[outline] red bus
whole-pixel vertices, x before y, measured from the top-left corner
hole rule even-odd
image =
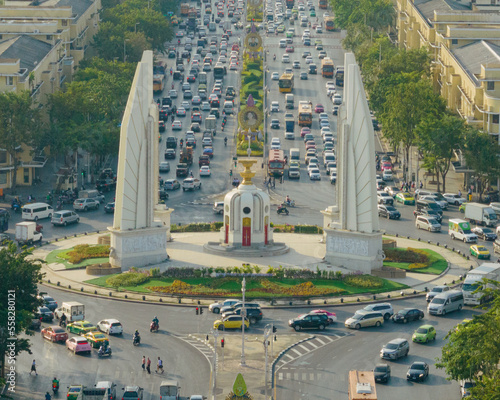
[[[268,167],[268,172],[269,176],[271,176],[279,178],[283,176],[285,163],[284,154],[283,150],[269,150]]]
[[[319,8],[321,9],[325,9],[327,8],[328,0],[319,0]]]
[[[334,31],[335,29],[334,17],[333,16],[329,16],[324,18],[325,23],[325,27],[327,31]]]

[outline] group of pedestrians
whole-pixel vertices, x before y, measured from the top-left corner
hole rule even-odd
[[[151,374],[151,359],[148,357],[143,356],[142,361],[142,369],[149,374]],[[163,362],[159,356],[158,355],[156,370],[155,372],[158,374],[163,374],[164,372]]]

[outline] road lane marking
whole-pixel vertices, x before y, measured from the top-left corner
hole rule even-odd
[[[298,356],[302,356],[302,353],[297,350],[294,348],[290,349],[298,355]]]
[[[308,344],[309,344],[315,348],[315,349],[319,347],[312,341],[309,341]]]
[[[309,349],[305,346],[301,344],[297,347],[299,347],[306,351],[310,351],[310,349]]]
[[[321,343],[321,345],[325,346],[324,345],[327,343],[323,342],[319,337],[315,339],[317,340],[317,341]]]

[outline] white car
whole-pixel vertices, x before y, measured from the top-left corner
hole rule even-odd
[[[324,120],[320,120],[320,125],[322,128],[325,127],[330,127],[330,122],[328,120],[322,119]]]
[[[446,193],[442,195],[450,205],[451,204],[458,206],[466,202],[466,199],[462,197],[457,194],[450,193]]]
[[[186,101],[184,101],[181,103],[181,107],[185,109],[186,110],[190,110],[190,102]]]
[[[226,56],[221,55],[218,60],[218,62],[225,64],[227,61],[227,60]]]
[[[442,209],[447,209],[448,207],[448,201],[446,200],[438,200],[440,199],[436,196],[432,195],[427,195],[423,196],[419,196],[418,200],[427,200],[436,202]]]
[[[280,77],[278,72],[273,72],[271,76],[271,79],[274,80],[279,80],[279,76]]]
[[[216,314],[219,314],[222,308],[231,306],[239,302],[241,300],[233,299],[227,299],[221,302],[219,302],[213,303],[209,305],[209,311],[210,311]]]
[[[319,167],[317,163],[314,163],[310,162],[307,167],[308,173],[312,170],[315,169],[319,169]]]
[[[201,110],[204,111],[210,111],[211,108],[209,103],[207,101],[203,101],[205,102],[202,102],[201,106]]]
[[[281,143],[279,138],[273,138],[271,142],[271,150],[280,150],[281,148]]]
[[[233,70],[237,70],[237,68],[238,68],[236,63],[231,63],[230,66],[230,68],[228,69]]]
[[[159,167],[159,172],[169,172],[170,170],[170,166],[169,162],[163,161],[165,162],[160,162]]]
[[[310,64],[313,63],[313,60],[311,56],[307,56],[305,62],[306,64]]]
[[[175,121],[172,124],[172,130],[182,130],[182,125],[181,121],[177,120],[173,120]]]
[[[290,56],[288,54],[284,54],[282,57],[282,63],[290,63]]]
[[[393,179],[393,175],[391,170],[384,170],[382,178],[385,181],[389,181]]]
[[[316,31],[316,33],[323,33],[323,30],[321,26],[317,26]]]
[[[339,94],[334,94],[332,98],[332,100],[333,104],[338,105],[342,104],[342,96]]]
[[[173,89],[169,91],[169,97],[173,98],[177,98],[178,96],[177,90]]]
[[[270,111],[273,112],[279,112],[279,102],[277,101],[272,101],[271,104]]]
[[[119,320],[115,319],[107,319],[101,321],[97,323],[97,327],[100,331],[108,334],[109,335],[116,334],[121,335],[123,332],[123,327]]]
[[[335,82],[333,81],[327,81],[325,85],[325,86],[328,90],[329,87],[334,87],[335,89]]]
[[[205,176],[211,176],[211,172],[209,166],[202,166],[200,169],[200,177]]]
[[[320,171],[318,168],[313,168],[315,169],[311,169],[308,173],[309,173],[310,180],[321,180],[321,176]]]

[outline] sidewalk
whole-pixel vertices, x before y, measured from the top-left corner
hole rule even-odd
[[[203,250],[203,244],[209,241],[218,241],[220,233],[214,232],[204,232],[202,233],[172,233],[173,241],[168,243],[167,250],[170,257],[169,261],[148,268],[159,268],[161,272],[172,267],[219,267],[239,266],[247,263],[260,266],[264,272],[269,267],[290,267],[307,268],[311,270],[347,271],[327,264],[323,259],[325,255],[325,246],[322,242],[322,235],[274,233],[275,241],[287,243],[291,250],[286,254],[274,257],[257,257],[245,258],[235,255],[228,257],[213,255],[208,256]],[[43,264],[42,270],[45,274],[44,281],[48,284],[79,291],[87,294],[139,301],[147,301],[186,305],[202,304],[207,305],[213,302],[213,298],[201,300],[175,296],[167,297],[151,294],[146,295],[95,286],[85,282],[100,276],[87,275],[85,269],[75,269],[69,270],[61,263]],[[403,238],[395,238],[398,247],[429,248],[444,256],[450,264],[449,269],[440,276],[408,272],[406,278],[393,280],[410,287],[404,291],[406,295],[415,294],[414,291],[421,292],[434,285],[449,284],[453,281],[457,282],[472,266],[477,266],[476,262],[445,248],[419,241]],[[34,250],[32,258],[46,259],[47,255],[54,250],[71,248],[77,244],[96,244],[99,234],[93,234],[54,242]],[[343,302],[367,301],[372,300],[372,295],[344,296]],[[328,304],[340,304],[340,298],[327,298]],[[289,305],[289,300],[277,300],[276,306]],[[315,299],[310,301],[311,304],[324,304],[325,299]],[[401,296],[400,291],[387,293],[392,298]],[[307,300],[294,300],[293,305],[303,305]]]

